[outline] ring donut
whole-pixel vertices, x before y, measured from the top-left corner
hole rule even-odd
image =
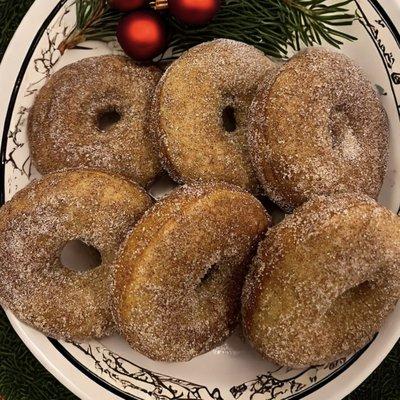
[[[270,220],[261,204],[250,194],[227,184],[210,184],[180,188],[154,206],[137,224],[125,242],[115,262],[114,292],[116,320],[122,334],[134,349],[155,360],[166,361],[186,361],[219,345],[231,334],[238,320],[241,290],[248,263],[258,240],[269,224]]]
[[[96,168],[125,176],[144,186],[152,182],[161,169],[147,132],[148,110],[153,92],[161,75],[160,71],[154,67],[145,67],[136,65],[129,59],[123,56],[107,55],[84,59],[66,66],[53,74],[38,94],[29,115],[28,124],[28,135],[30,148],[35,166],[43,174],[67,168]]]
[[[36,328],[45,334],[60,339],[78,340],[95,337],[101,337],[114,331],[111,309],[110,279],[111,275],[110,265],[120,244],[128,230],[152,203],[150,197],[137,185],[125,179],[98,171],[82,170],[71,170],[49,174],[25,187],[0,209],[0,303],[11,310],[18,318]],[[66,243],[74,239],[78,239],[96,248],[101,253],[102,263],[97,268],[82,272],[74,271],[63,266],[60,260],[60,253]]]
[[[326,194],[336,191],[359,191],[375,198],[380,191],[386,168],[389,129],[386,113],[370,83],[359,68],[347,56],[321,48],[309,48],[300,52],[281,67],[276,67],[274,72],[270,73],[255,97],[249,112],[249,128],[247,132],[251,156],[259,179],[267,195],[282,208],[288,211],[301,204],[313,195]]]
[[[324,363],[349,355],[366,344],[379,329],[385,317],[393,310],[400,295],[400,221],[398,217],[365,195],[359,194],[337,194],[330,197],[318,196],[297,209],[281,223],[267,232],[266,238],[260,245],[244,287],[242,309],[244,330],[252,345],[265,357],[281,365],[299,368]]]
[[[185,53],[169,67],[158,85],[153,99],[151,128],[159,146],[162,164],[176,181],[185,183],[217,181],[223,181],[234,184],[251,191],[257,191],[258,183],[250,161],[245,136],[248,109],[259,82],[274,64],[260,51],[253,47],[243,43],[225,39],[219,39],[193,47]],[[224,119],[226,124],[231,126],[224,126]]]

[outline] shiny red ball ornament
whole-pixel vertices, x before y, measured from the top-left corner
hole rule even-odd
[[[168,0],[168,6],[170,13],[174,16],[181,22],[185,23],[189,25],[203,25],[209,23],[214,17],[218,11],[220,7],[220,0]]]
[[[166,30],[162,19],[158,13],[152,10],[140,10],[132,13],[123,18],[119,23],[117,29],[117,40],[126,54],[137,61],[148,61],[154,58],[162,52],[166,45]]]
[[[139,9],[148,5],[148,0],[108,0],[108,3],[110,7],[118,10],[123,12],[127,12]]]

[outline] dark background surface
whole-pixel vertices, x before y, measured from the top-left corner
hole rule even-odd
[[[11,327],[4,313],[0,307],[0,400],[2,395],[7,400],[71,400],[77,399],[43,368],[21,341]],[[400,341],[377,370],[354,392],[345,400],[400,400]],[[0,60],[1,60],[8,44],[19,23],[34,0],[0,0]]]

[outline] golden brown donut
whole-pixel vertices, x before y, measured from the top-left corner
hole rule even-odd
[[[258,183],[250,161],[245,135],[248,109],[259,82],[274,64],[261,52],[255,48],[243,43],[225,39],[219,39],[193,47],[185,53],[169,67],[158,85],[153,99],[151,128],[158,143],[162,164],[176,181],[185,183],[217,181],[224,181],[252,191],[257,191]],[[227,130],[223,122],[224,116],[234,113],[235,123]]]
[[[115,286],[114,295],[116,314],[115,318],[122,334],[134,349],[155,360],[168,361],[186,361],[211,349],[225,340],[231,333],[237,323],[242,285],[249,261],[257,242],[271,221],[260,203],[248,193],[227,184],[207,184],[180,188],[158,203],[144,215],[127,238],[115,262]]]
[[[82,170],[71,170],[63,172],[52,173],[24,188],[0,209],[0,303],[11,310],[18,318],[50,336],[63,339],[78,340],[94,337],[100,337],[110,333],[114,328],[110,307],[111,303],[110,286],[110,265],[120,244],[124,238],[128,230],[152,203],[150,198],[139,186],[123,178],[98,171]],[[73,239],[78,239],[96,248],[101,253],[102,263],[97,268],[82,272],[64,268],[60,261],[60,253],[66,243]]]
[[[43,174],[66,168],[78,168],[82,167],[97,168],[125,176],[144,186],[150,183],[160,171],[160,166],[147,132],[148,111],[150,100],[161,73],[157,68],[138,66],[126,57],[110,55],[87,58],[71,64],[54,73],[38,94],[29,115],[28,126],[28,137],[34,163],[38,170]]]
[[[242,299],[243,305],[242,309],[244,330],[252,345],[264,356],[281,365],[299,367],[320,364],[348,355],[364,346],[379,329],[384,319],[395,306],[400,296],[400,221],[398,217],[365,195],[359,194],[336,194],[330,197],[317,196],[297,209],[281,223],[270,230],[265,239],[260,245],[244,287]]]
[[[309,48],[300,52],[281,67],[276,67],[261,86],[250,108],[249,117],[249,128],[247,132],[251,156],[259,179],[267,195],[282,208],[289,211],[316,194],[328,194],[335,191],[360,191],[375,198],[379,193],[386,170],[389,128],[386,113],[370,83],[359,68],[346,56],[321,48]]]

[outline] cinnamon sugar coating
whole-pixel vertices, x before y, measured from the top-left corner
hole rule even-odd
[[[11,310],[18,318],[36,328],[45,334],[59,339],[80,340],[95,337],[101,337],[112,332],[114,328],[111,312],[110,277],[110,265],[120,244],[124,238],[128,230],[152,203],[151,199],[139,186],[123,178],[98,171],[84,170],[70,170],[63,172],[52,173],[39,180],[33,182],[19,192],[0,209],[0,303]],[[74,271],[66,268],[61,264],[60,253],[66,243],[74,239],[78,239],[96,248],[101,254],[102,262],[99,267],[83,272]]]
[[[242,310],[244,330],[252,345],[265,357],[281,365],[300,368],[323,363],[349,355],[366,344],[380,328],[383,321],[394,308],[400,296],[400,219],[395,215],[364,194],[336,194],[330,197],[318,195],[297,209],[281,223],[270,230],[260,245],[244,287],[242,299]]]
[[[152,182],[161,169],[147,131],[147,125],[150,100],[161,73],[156,67],[145,67],[136,65],[128,57],[110,55],[83,59],[66,66],[52,75],[38,94],[29,115],[28,126],[29,143],[34,163],[38,170],[43,174],[66,168],[79,168],[83,167],[96,168],[125,176],[144,186]],[[104,129],[100,121],[110,112],[115,122]]]
[[[234,184],[254,192],[258,191],[258,183],[250,161],[245,136],[248,109],[258,84],[274,64],[261,52],[253,47],[243,43],[225,39],[219,39],[196,46],[185,53],[169,67],[157,87],[152,106],[151,128],[158,143],[162,164],[176,181],[185,183],[217,181],[223,181]],[[235,123],[227,132],[223,122],[223,114],[227,107],[234,115]]]
[[[386,168],[389,128],[386,113],[370,83],[359,68],[347,56],[321,48],[309,48],[300,52],[281,67],[274,70],[261,86],[250,108],[247,134],[251,156],[259,179],[267,195],[282,208],[288,211],[301,204],[313,195],[326,194],[337,191],[360,191],[375,198],[380,191]]]
[[[134,228],[123,245],[115,263],[114,297],[116,314],[115,318],[122,334],[134,349],[155,360],[168,361],[186,361],[219,345],[231,334],[238,320],[242,283],[255,246],[271,221],[260,203],[250,194],[228,184],[205,184],[179,188],[148,211]]]

